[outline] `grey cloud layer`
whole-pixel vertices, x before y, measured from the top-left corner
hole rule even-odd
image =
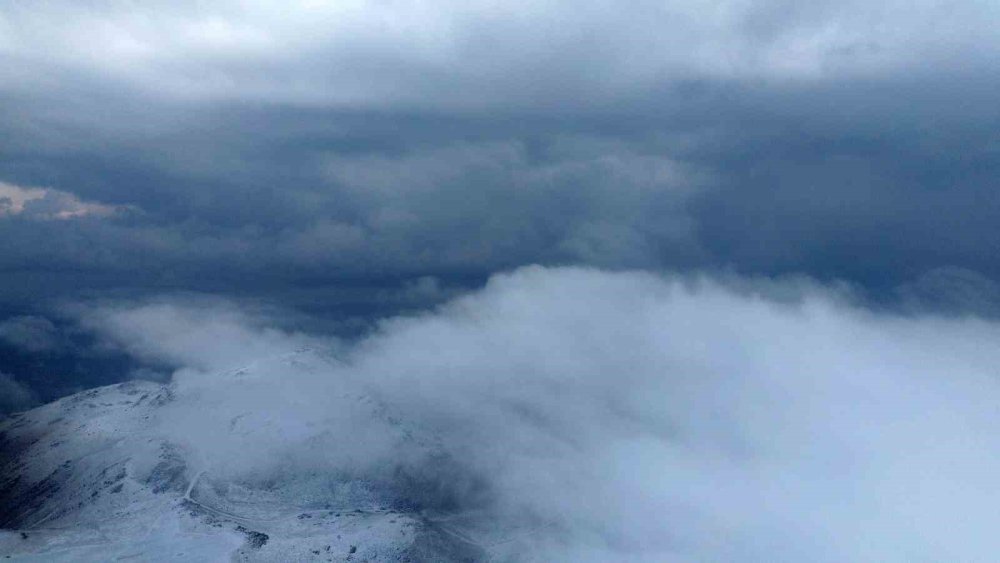
[[[810,3],[806,5],[777,1],[750,4],[730,1],[694,2],[637,2],[624,9],[612,2],[440,2],[430,5],[419,2],[362,3],[268,2],[251,4],[228,2],[101,3],[53,2],[40,6],[9,4],[3,9],[1,53],[18,64],[6,67],[5,82],[31,89],[50,89],[53,69],[73,75],[100,75],[110,81],[163,96],[190,99],[248,99],[357,107],[404,105],[439,108],[470,108],[600,103],[645,92],[663,82],[679,78],[807,80],[851,77],[911,71],[928,65],[973,67],[990,61],[1000,45],[996,8],[987,3],[887,2]]]

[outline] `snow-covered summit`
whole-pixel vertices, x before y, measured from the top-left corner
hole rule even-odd
[[[329,376],[330,360],[310,351],[259,361],[244,368],[208,377],[188,374],[169,384],[135,381],[86,391],[11,417],[0,423],[0,554],[21,561],[312,561],[471,561],[486,558],[483,550],[457,527],[427,518],[428,513],[403,486],[399,468],[381,473],[367,466],[381,459],[381,452],[408,452],[404,455],[439,455],[432,440],[393,417],[383,405],[347,382],[323,385],[275,385],[275,381],[298,377],[302,382]],[[316,393],[319,388],[330,391],[329,401],[306,400],[297,393]]]

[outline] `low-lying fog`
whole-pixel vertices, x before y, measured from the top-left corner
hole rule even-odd
[[[418,507],[440,511],[475,511],[499,522],[529,522],[537,532],[525,538],[534,553],[550,560],[969,561],[1000,550],[995,514],[1000,502],[1000,388],[1000,326],[982,320],[886,315],[857,307],[835,290],[807,283],[724,283],[633,273],[530,267],[494,277],[483,290],[461,297],[430,313],[384,321],[373,335],[355,344],[269,328],[267,318],[226,303],[191,303],[175,300],[84,309],[84,321],[112,344],[156,365],[181,366],[172,374],[182,398],[163,411],[162,429],[214,474],[250,479],[286,479],[323,472],[390,484]],[[328,360],[278,363],[260,378],[213,386],[218,374],[306,347]],[[386,416],[376,419],[358,403],[365,396]]]

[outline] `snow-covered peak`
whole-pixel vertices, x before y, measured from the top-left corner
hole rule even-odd
[[[403,487],[413,479],[400,478],[400,467],[371,468],[381,452],[436,456],[432,439],[424,439],[353,382],[336,380],[335,362],[309,350],[253,362],[246,367],[211,376],[183,375],[170,384],[135,381],[86,391],[11,417],[0,424],[0,461],[3,465],[0,499],[0,552],[25,561],[100,561],[124,559],[147,561],[308,561],[464,561],[484,558],[483,549],[454,526],[431,521]],[[298,395],[319,390],[329,393],[327,401]]]

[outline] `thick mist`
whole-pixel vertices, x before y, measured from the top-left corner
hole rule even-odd
[[[114,345],[172,373],[177,399],[161,410],[160,429],[208,473],[248,479],[294,480],[296,476],[331,474],[384,485],[402,502],[433,513],[475,512],[500,526],[518,523],[531,529],[496,551],[512,558],[569,561],[915,561],[976,561],[1000,549],[993,518],[1000,501],[1000,421],[998,373],[1000,325],[985,320],[880,314],[852,306],[835,290],[801,283],[756,290],[753,283],[683,280],[649,274],[532,267],[493,277],[484,289],[458,298],[429,313],[385,320],[373,335],[351,344],[271,328],[267,316],[223,304],[173,302],[78,309],[86,324]]]

